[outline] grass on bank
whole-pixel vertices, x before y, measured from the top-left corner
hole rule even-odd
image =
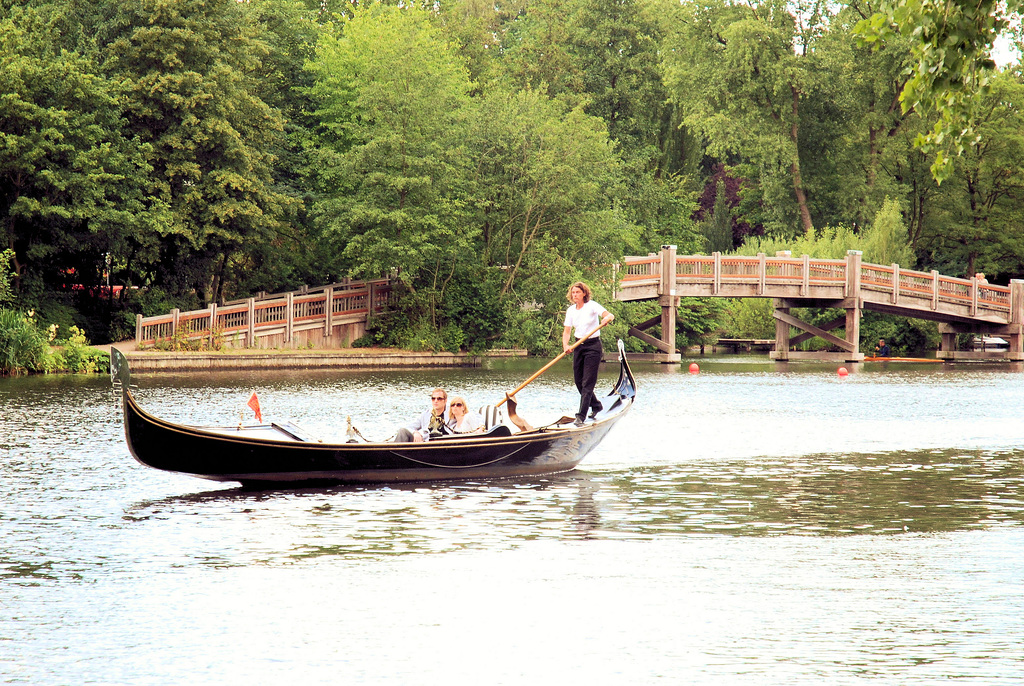
[[[58,325],[53,325],[42,331],[38,326],[32,310],[26,313],[0,307],[0,375],[12,375],[28,373],[105,373],[109,371],[109,356],[106,351],[90,346],[82,330],[75,326],[71,326],[66,336],[61,337]]]

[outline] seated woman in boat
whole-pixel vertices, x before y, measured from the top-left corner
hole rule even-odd
[[[450,400],[449,409],[451,416],[455,423],[453,429],[454,433],[458,434],[469,433],[482,433],[485,429],[485,422],[483,416],[476,412],[473,412],[468,409],[466,402],[461,396],[452,396]]]
[[[446,411],[447,393],[443,388],[435,388],[431,394],[432,408],[424,412],[413,422],[407,426],[399,429],[395,437],[395,442],[423,442],[451,434],[456,422],[449,411]]]

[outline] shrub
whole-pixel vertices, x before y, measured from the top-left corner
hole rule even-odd
[[[0,252],[0,304],[13,301],[14,297],[11,281],[15,274],[10,271],[10,263],[14,256],[13,250],[6,249]]]
[[[46,370],[49,353],[48,337],[40,332],[34,320],[34,313],[30,312],[26,315],[10,309],[0,309],[0,373],[5,375],[36,371],[41,372]]]
[[[55,353],[53,358],[61,360],[62,364],[58,367],[55,361],[52,367],[51,371],[62,371],[76,373],[95,373],[109,367],[109,357],[105,352],[89,346],[84,331],[73,325],[70,329],[68,338],[58,342],[60,349],[59,355]]]

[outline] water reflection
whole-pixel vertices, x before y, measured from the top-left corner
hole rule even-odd
[[[154,521],[176,521],[186,518],[221,521],[221,529],[243,524],[248,529],[273,530],[273,540],[253,551],[232,545],[221,564],[282,564],[329,556],[370,557],[448,553],[467,550],[511,550],[535,540],[643,540],[690,535],[765,536],[793,535],[832,536],[945,532],[1021,524],[1024,513],[1022,453],[1012,452],[927,451],[748,460],[573,473],[540,479],[484,482],[469,481],[391,486],[258,491],[230,489],[139,502],[124,511],[123,526],[148,526]]]
[[[763,459],[727,465],[707,464],[649,469],[614,479],[626,516],[618,527],[636,534],[653,535],[718,532],[739,535],[846,535],[862,533],[935,532],[1020,523],[1024,506],[1021,497],[1022,470],[1020,453],[971,453],[934,451],[923,453],[900,452],[876,455],[813,455],[793,460]]]

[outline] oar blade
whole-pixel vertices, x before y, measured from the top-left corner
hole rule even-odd
[[[514,425],[522,431],[533,431],[534,427],[521,417],[519,417],[516,411],[517,407],[517,403],[512,396],[506,393],[505,402],[506,402],[509,419]]]

